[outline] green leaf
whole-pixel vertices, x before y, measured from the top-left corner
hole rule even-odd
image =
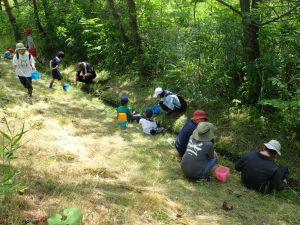
[[[14,140],[12,142],[12,146],[14,146],[19,142],[22,137],[27,131],[24,131],[24,124],[23,124],[21,132],[18,134],[13,138]]]
[[[7,139],[11,141],[11,137],[6,133],[0,130],[0,133]]]
[[[65,224],[63,220],[62,222],[62,216],[59,214],[55,214],[53,215],[49,218],[47,219],[48,225],[63,225]]]
[[[75,208],[69,208],[64,210],[64,215],[68,217],[67,218],[66,221],[68,225],[80,225],[82,221],[83,217],[83,215],[81,211],[79,210],[81,209]]]
[[[59,214],[55,214],[48,219],[47,221],[49,225],[81,225],[82,223],[83,215],[80,209],[76,208],[68,208],[63,211],[64,218],[66,218],[67,219],[63,219],[63,216]]]

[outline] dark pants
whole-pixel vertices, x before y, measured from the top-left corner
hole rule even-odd
[[[139,114],[134,114],[136,115],[132,115],[130,119],[129,117],[129,122],[133,122],[134,121],[139,122],[140,118],[141,120],[141,115]]]
[[[20,81],[25,88],[31,90],[33,89],[32,84],[32,78],[30,77],[24,77],[18,76]]]

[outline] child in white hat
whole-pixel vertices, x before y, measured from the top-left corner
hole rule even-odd
[[[13,58],[13,66],[15,69],[17,75],[21,83],[28,91],[29,98],[30,97],[32,97],[32,93],[33,89],[32,84],[32,80],[31,73],[36,70],[35,65],[35,61],[33,57],[32,57],[30,53],[28,53],[23,43],[17,43],[16,45],[16,49],[15,51],[16,53]]]

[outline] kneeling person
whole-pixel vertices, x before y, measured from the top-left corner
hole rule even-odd
[[[168,114],[170,114],[174,112],[178,112],[180,113],[186,111],[187,105],[187,104],[183,98],[179,95],[177,95],[167,90],[165,90],[160,87],[158,87],[157,89],[156,87],[153,97],[155,98],[159,98],[160,102],[159,104],[162,109]]]
[[[209,179],[211,169],[217,164],[217,158],[216,154],[213,149],[214,129],[213,123],[205,122],[201,122],[194,131],[192,136],[191,136],[185,153],[182,158],[181,167],[185,176],[190,179],[194,180],[206,178]]]
[[[183,156],[186,150],[190,137],[193,133],[199,123],[207,121],[207,117],[205,112],[202,110],[196,110],[194,113],[193,118],[187,121],[183,127],[180,131],[176,140],[175,145],[176,148],[181,157]]]
[[[96,78],[96,73],[93,67],[90,63],[86,62],[82,62],[78,63],[77,73],[76,74],[74,83],[76,86],[78,82],[88,83],[92,83],[94,81],[92,80]]]
[[[278,155],[281,156],[281,146],[279,142],[275,140],[272,140],[264,144],[264,149],[259,152],[251,152],[244,156],[236,163],[235,167],[237,171],[241,171],[242,182],[246,188],[253,189],[260,192],[264,194],[268,194],[273,190],[282,190],[286,185],[286,176],[288,175],[288,171],[287,167],[278,167],[272,159]]]

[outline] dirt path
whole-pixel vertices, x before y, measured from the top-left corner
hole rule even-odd
[[[115,111],[98,100],[87,95],[73,87],[68,93],[64,93],[59,85],[55,84],[55,90],[51,91],[48,88],[49,79],[45,77],[41,80],[34,83],[34,97],[30,103],[24,91],[7,63],[1,62],[0,87],[1,104],[0,117],[6,117],[16,129],[25,121],[26,126],[30,131],[23,140],[30,140],[18,153],[18,158],[14,164],[20,171],[19,180],[29,188],[24,195],[15,195],[11,197],[11,214],[6,221],[7,224],[21,224],[25,221],[31,221],[37,224],[45,224],[46,217],[67,207],[78,207],[84,212],[86,225],[111,224],[227,224],[251,223],[258,218],[264,223],[281,222],[286,225],[286,214],[271,216],[272,209],[261,203],[261,196],[253,192],[247,193],[239,185],[238,177],[233,177],[228,185],[218,185],[214,182],[208,184],[203,182],[193,183],[186,181],[183,177],[172,144],[174,137],[168,135],[157,137],[147,137],[142,134],[137,124],[130,125],[128,129],[122,130],[117,127],[115,119]],[[287,210],[291,213],[297,214],[299,207],[292,204],[285,204],[279,211]],[[220,209],[224,200],[229,201],[237,210],[226,212]],[[271,198],[271,206],[282,204],[280,200]],[[258,214],[254,207],[262,208],[262,213]],[[252,204],[247,204],[249,197],[253,199]]]

